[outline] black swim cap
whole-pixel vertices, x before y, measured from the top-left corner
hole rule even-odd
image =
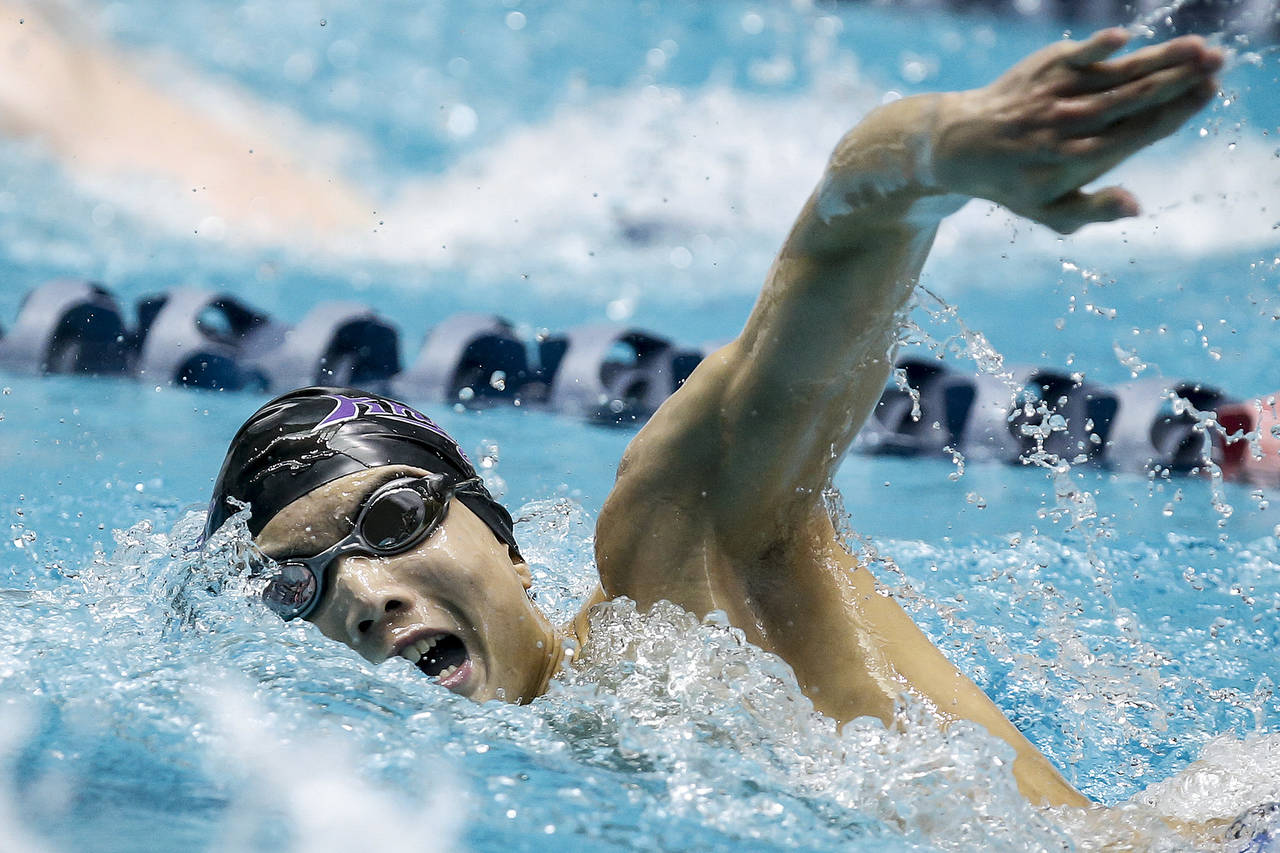
[[[264,405],[247,420],[234,437],[215,484],[204,535],[207,540],[238,508],[231,499],[251,505],[248,529],[255,537],[282,508],[318,487],[351,473],[393,464],[409,465],[462,480],[476,477],[476,471],[457,443],[429,418],[401,402],[352,388],[306,387],[282,395]],[[455,495],[505,543],[517,549],[511,515],[478,483]]]

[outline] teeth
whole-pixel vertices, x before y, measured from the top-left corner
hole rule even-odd
[[[439,639],[438,635],[425,639],[421,640],[414,644],[420,656],[425,656],[429,653],[431,649],[435,647]]]
[[[445,679],[456,673],[459,667],[458,665],[453,665],[441,671],[437,677],[437,679]]]
[[[441,635],[436,635],[429,638],[420,640],[405,647],[399,654],[412,663],[416,664],[432,650],[437,644]]]

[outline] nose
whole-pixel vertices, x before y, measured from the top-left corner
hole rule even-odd
[[[397,580],[384,561],[374,558],[353,557],[342,561],[334,579],[334,599],[347,604],[344,622],[352,646],[358,649],[376,632],[375,628],[389,617],[409,606],[412,593]]]

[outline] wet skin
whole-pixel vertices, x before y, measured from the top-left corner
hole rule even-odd
[[[867,714],[889,723],[894,698],[906,692],[935,707],[943,720],[975,721],[1015,749],[1014,775],[1023,794],[1036,804],[1088,804],[961,671],[943,657],[892,598],[841,548],[820,496],[852,440],[876,404],[890,374],[896,332],[941,220],[974,196],[988,199],[1061,232],[1137,214],[1137,200],[1118,186],[1088,192],[1082,188],[1133,153],[1171,133],[1211,99],[1222,54],[1197,37],[1181,38],[1110,60],[1128,36],[1113,28],[1082,42],[1060,42],[1037,51],[984,89],[906,98],[874,111],[839,142],[822,179],[788,235],[743,331],[736,340],[708,358],[629,445],[597,524],[597,562],[605,594],[633,597],[642,607],[664,597],[699,615],[722,609],[751,641],[787,660],[816,708],[842,722]]]
[[[544,692],[564,653],[564,640],[526,594],[532,583],[528,566],[494,535],[461,501],[451,500],[445,521],[426,539],[404,553],[380,557],[349,554],[328,567],[324,598],[308,618],[328,637],[348,645],[373,664],[397,655],[408,643],[449,634],[462,641],[467,655],[454,680],[441,680],[449,689],[480,702],[494,698],[523,703]],[[275,515],[257,537],[258,546],[271,558],[317,554],[348,534],[365,499],[380,486],[401,476],[422,476],[428,472],[407,466],[389,466],[352,474],[310,492]]]
[[[588,604],[623,595],[645,606],[664,598],[700,615],[719,609],[753,642],[785,659],[817,709],[842,722],[867,714],[889,723],[895,698],[907,692],[934,707],[943,721],[970,720],[1010,744],[1016,754],[1013,771],[1023,794],[1034,803],[1088,805],[975,685],[940,653],[871,575],[842,549],[820,496],[880,395],[891,369],[894,336],[941,219],[973,197],[986,198],[1061,232],[1137,214],[1137,200],[1118,186],[1089,192],[1082,188],[1131,154],[1173,132],[1212,97],[1223,55],[1195,37],[1180,38],[1111,60],[1128,36],[1112,28],[1081,42],[1061,42],[1036,52],[984,89],[907,98],[876,110],[841,140],[818,187],[797,218],[740,337],[705,360],[630,443],[597,523],[596,554],[602,587]],[[583,616],[561,636],[524,596],[529,573],[456,501],[441,532],[408,553],[385,559],[351,558],[338,567],[332,591],[312,617],[325,633],[378,662],[392,654],[396,638],[416,630],[454,630],[466,641],[480,675],[457,691],[476,698],[528,699],[541,691],[562,660],[561,639],[586,630]],[[345,535],[362,497],[386,479],[382,468],[310,493],[273,518],[258,540],[269,554],[315,553]]]

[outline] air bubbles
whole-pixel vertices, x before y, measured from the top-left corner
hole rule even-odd
[[[464,139],[470,137],[476,130],[478,126],[478,116],[475,110],[467,104],[455,104],[449,109],[445,124],[446,129],[450,136],[456,139]]]
[[[479,463],[480,469],[489,470],[495,468],[500,460],[500,447],[497,441],[486,439],[481,442],[476,453]]]
[[[510,11],[505,18],[505,24],[507,28],[513,31],[520,31],[524,29],[527,23],[527,18],[525,14],[519,11]]]
[[[1140,357],[1136,349],[1131,349],[1123,346],[1117,342],[1113,342],[1113,351],[1118,361],[1130,371],[1131,378],[1136,378],[1150,366]]]
[[[610,301],[607,305],[605,313],[609,320],[613,322],[624,322],[630,319],[634,313],[636,305],[635,299],[631,297],[621,297]]]
[[[752,11],[744,14],[741,18],[739,23],[743,32],[749,35],[758,35],[763,31],[765,24],[764,18],[758,13]]]
[[[910,52],[905,52],[900,56],[899,73],[906,82],[913,84],[919,84],[937,71],[937,60]]]

